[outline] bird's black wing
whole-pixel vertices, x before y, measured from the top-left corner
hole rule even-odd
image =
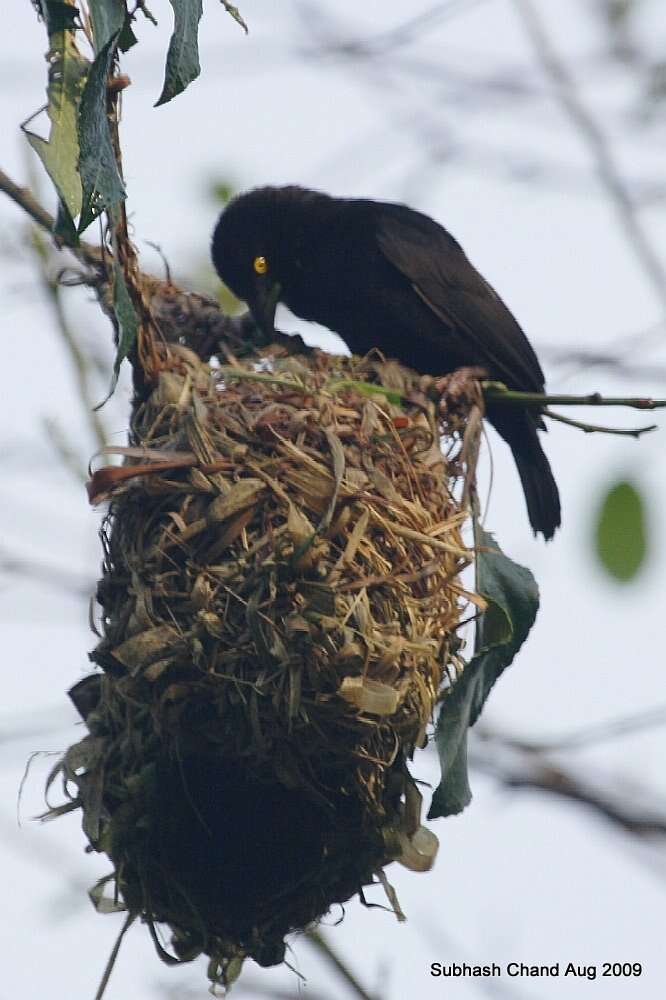
[[[475,269],[456,240],[442,227],[431,219],[404,206],[384,203],[380,205],[376,221],[377,242],[384,257],[411,282],[417,294],[445,325],[454,342],[459,339],[461,343],[460,354],[471,358],[469,363],[488,367],[492,377],[507,382],[511,387],[529,391],[542,391],[544,377],[536,355],[518,323],[494,290]]]

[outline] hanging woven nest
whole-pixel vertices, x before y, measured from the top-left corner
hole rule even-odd
[[[420,871],[432,866],[437,838],[420,825],[420,795],[406,765],[425,738],[446,679],[461,669],[456,631],[469,601],[459,577],[472,558],[460,534],[468,512],[460,499],[463,476],[458,425],[443,419],[420,389],[419,377],[391,363],[334,357],[316,351],[305,357],[255,359],[233,369],[212,367],[186,347],[162,347],[161,369],[133,412],[131,440],[122,465],[99,469],[89,486],[93,502],[111,500],[102,532],[105,560],[97,594],[103,634],[91,658],[101,669],[70,692],[90,732],[58,765],[73,801],[52,811],[80,807],[91,847],[110,856],[115,886],[130,914],[146,920],[157,944],[156,924],[168,924],[178,960],[208,954],[212,981],[228,983],[248,955],[264,966],[283,961],[285,935],[312,922],[377,879],[383,881],[395,912],[401,912],[382,871],[393,859]],[[439,450],[442,433],[449,455]]]

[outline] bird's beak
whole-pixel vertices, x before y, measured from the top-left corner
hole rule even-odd
[[[257,325],[266,337],[271,337],[275,334],[274,323],[275,314],[281,293],[281,286],[278,282],[270,284],[262,282],[257,282],[252,300],[248,303],[254,319]]]

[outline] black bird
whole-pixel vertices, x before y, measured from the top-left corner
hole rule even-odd
[[[434,220],[403,205],[360,199],[340,199],[294,186],[258,188],[233,199],[220,216],[213,236],[212,257],[219,275],[235,295],[247,303],[258,325],[268,334],[273,333],[276,304],[283,301],[298,317],[318,322],[339,334],[353,353],[363,354],[375,347],[421,373],[443,375],[463,366],[483,366],[491,377],[515,390],[543,392],[544,376],[534,350],[509,309],[469,261],[458,242]],[[561,521],[558,488],[536,432],[544,426],[539,409],[488,405],[487,417],[511,448],[521,480],[532,529],[550,540]]]

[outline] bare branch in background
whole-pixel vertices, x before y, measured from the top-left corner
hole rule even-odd
[[[643,379],[650,381],[666,379],[666,365],[651,363],[647,360],[648,355],[663,350],[666,331],[666,323],[662,321],[641,330],[621,335],[608,341],[603,349],[582,349],[574,345],[563,346],[545,345],[540,348],[540,355],[554,363],[582,369],[601,368],[628,379]],[[637,356],[641,358],[640,363],[635,360]]]
[[[52,234],[56,223],[54,217],[41,206],[30,189],[17,184],[0,168],[0,190],[4,193],[30,216],[37,225]],[[73,255],[84,263],[96,269],[104,266],[101,250],[91,245],[82,241],[76,248],[68,248]]]
[[[327,43],[314,54],[321,55],[333,55],[337,52],[346,55],[369,57],[382,56],[412,43],[445,20],[465,13],[488,0],[445,0],[389,29],[370,37],[343,40],[341,35],[338,42]],[[300,2],[299,6],[309,17],[313,12],[313,4]]]
[[[0,572],[29,578],[77,598],[89,598],[93,588],[93,583],[63,567],[50,566],[32,559],[14,554],[3,548],[0,552]]]
[[[528,753],[545,753],[559,751],[571,751],[592,746],[624,736],[666,725],[666,704],[634,714],[625,715],[594,725],[585,727],[546,741],[536,741],[522,740],[512,736],[503,735],[495,730],[488,730],[482,725],[476,726],[475,733],[482,739],[491,739],[501,742],[505,742]]]
[[[63,466],[79,484],[85,484],[86,478],[86,463],[78,453],[59,421],[54,418],[45,417],[42,422],[49,445],[58,456]]]
[[[486,177],[489,170],[513,182],[554,186],[561,190],[586,191],[599,189],[586,170],[535,154],[533,144],[526,142],[523,148],[505,147],[471,138],[458,127],[459,117],[443,117],[445,108],[465,109],[465,121],[473,111],[486,116],[490,107],[500,107],[515,114],[518,106],[538,105],[550,96],[548,88],[526,77],[522,65],[487,69],[485,63],[457,58],[455,47],[438,59],[402,51],[449,17],[463,15],[476,5],[471,2],[440,4],[392,29],[373,36],[362,33],[329,10],[302,0],[296,4],[306,39],[296,51],[301,58],[343,62],[377,90],[384,105],[388,93],[401,94],[407,84],[418,81],[421,88],[426,87],[429,95],[403,113],[394,109],[385,131],[387,137],[397,130],[415,135],[418,141],[413,147],[420,155],[420,163],[407,174],[412,180],[410,187],[422,192],[423,184],[434,170],[443,165],[479,170]],[[624,187],[635,206],[655,203],[666,195],[662,176],[648,177],[623,178]],[[608,57],[596,55],[577,60],[577,71],[598,74],[601,69],[608,69]],[[334,162],[344,164],[358,161],[353,150],[346,149]],[[365,133],[353,144],[361,148],[367,161],[367,137]],[[329,156],[315,173],[330,172],[331,164]],[[614,124],[626,127],[626,115]]]
[[[471,966],[480,964],[478,954],[470,954],[465,945],[452,935],[448,929],[444,929],[439,925],[433,926],[432,922],[421,919],[417,915],[416,920],[420,936],[427,941],[435,960],[455,962],[459,964],[466,963]],[[476,987],[479,992],[496,1000],[537,1000],[536,994],[532,993],[527,994],[521,989],[519,993],[514,986],[508,987],[500,979],[479,977],[471,980],[470,984]]]
[[[594,811],[626,832],[633,834],[666,836],[666,813],[656,813],[631,808],[625,801],[600,791],[598,783],[587,783],[579,777],[554,765],[536,759],[529,767],[512,765],[493,751],[492,755],[473,752],[469,758],[472,766],[492,776],[510,789],[524,789],[549,793],[580,804]]]
[[[573,769],[565,767],[549,758],[547,751],[538,746],[495,731],[488,727],[479,727],[470,746],[470,762],[473,767],[494,778],[508,789],[521,789],[545,793],[582,805],[627,833],[639,836],[666,837],[666,804],[660,806],[654,803],[654,793],[643,789],[630,796],[626,790],[596,775],[592,778],[585,779]],[[663,707],[657,717],[645,722],[645,726],[664,722]],[[615,733],[608,733],[607,737],[620,735],[617,721]]]
[[[306,933],[306,938],[319,954],[328,962],[356,996],[361,1000],[379,1000],[376,996],[367,992],[346,963],[342,959],[318,929],[314,929]]]
[[[83,908],[87,902],[88,881],[69,863],[66,852],[44,837],[40,837],[38,832],[19,828],[15,816],[11,817],[0,809],[0,832],[4,845],[8,845],[15,854],[24,859],[33,869],[41,868],[47,878],[57,873],[61,905],[66,899],[70,906]]]
[[[65,312],[59,276],[51,276],[49,266],[49,248],[39,229],[34,225],[31,234],[31,241],[38,264],[41,283],[53,312],[56,329],[62,340],[75,377],[78,399],[83,409],[85,417],[97,449],[106,444],[107,434],[100,414],[95,408],[97,401],[90,383],[92,373],[86,350],[80,344],[77,335],[69,322]],[[85,472],[85,462],[82,468]]]
[[[597,173],[615,210],[627,240],[650,282],[664,314],[666,314],[666,270],[639,217],[635,206],[627,191],[623,177],[597,119],[589,112],[580,98],[575,82],[565,63],[558,55],[532,0],[513,0],[515,5],[525,25],[543,69],[551,81],[560,104],[574,126],[586,142],[595,163]]]
[[[54,219],[37,201],[30,190],[15,183],[0,169],[0,188],[40,226],[45,229],[52,230],[54,225]]]
[[[666,381],[666,365],[652,364],[648,362],[636,363],[610,351],[591,351],[573,348],[544,348],[539,351],[541,357],[549,360],[550,364],[559,365],[570,368],[574,372],[584,371],[588,372],[593,369],[605,370],[614,375],[633,382],[643,380],[651,382],[658,381]],[[562,375],[558,380],[562,382]]]

